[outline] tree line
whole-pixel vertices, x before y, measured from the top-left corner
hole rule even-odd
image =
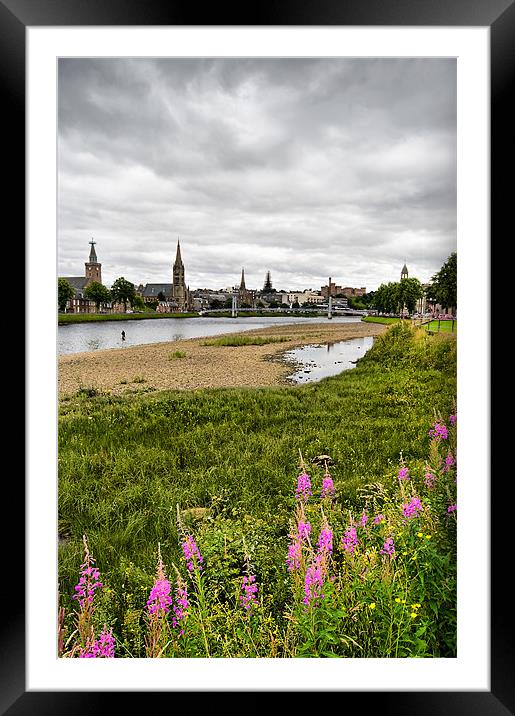
[[[398,282],[390,282],[379,286],[377,290],[358,298],[348,298],[350,308],[363,309],[372,308],[381,313],[392,313],[397,314],[405,310],[409,313],[414,313],[418,299],[425,297],[430,305],[439,305],[447,312],[451,312],[457,308],[457,253],[453,252],[448,258],[439,271],[433,276],[429,285],[425,289],[417,278],[405,278]]]
[[[110,289],[99,282],[93,281],[84,289],[84,297],[89,300],[95,302],[97,312],[101,304],[112,303],[123,303],[125,313],[129,304],[132,308],[144,309],[144,303],[140,296],[136,294],[135,286],[122,276],[115,280]],[[65,311],[67,302],[75,296],[75,292],[73,288],[67,280],[63,278],[58,278],[58,307],[61,312]]]

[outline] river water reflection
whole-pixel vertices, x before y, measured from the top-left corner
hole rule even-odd
[[[326,377],[336,375],[345,370],[353,368],[356,362],[372,347],[374,337],[365,337],[320,345],[308,345],[288,351],[282,356],[287,360],[293,362],[296,366],[296,371],[287,378],[294,383],[300,384],[316,382]]]
[[[320,322],[324,321],[323,317],[312,318],[298,317],[267,317],[227,318],[212,318],[206,317],[175,319],[147,319],[120,321],[111,321],[70,324],[58,326],[58,355],[95,351],[113,348],[122,348],[144,344],[175,341],[192,338],[211,336],[273,326]],[[332,323],[342,323],[357,322],[361,320],[359,316],[339,316],[332,319]],[[121,330],[125,331],[125,341],[121,342]]]

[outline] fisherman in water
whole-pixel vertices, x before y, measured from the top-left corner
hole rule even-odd
[[[122,329],[121,334],[122,341],[125,341],[125,331],[123,330]]]

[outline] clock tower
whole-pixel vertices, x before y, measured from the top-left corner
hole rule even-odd
[[[88,283],[94,282],[102,283],[101,276],[101,264],[98,262],[94,246],[96,242],[92,239],[89,243],[91,244],[91,248],[90,252],[89,261],[85,263],[85,276],[88,280]]]

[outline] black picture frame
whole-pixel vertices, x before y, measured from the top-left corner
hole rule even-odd
[[[513,149],[515,66],[513,48],[515,44],[515,3],[511,0],[448,0],[444,3],[429,0],[320,0],[315,4],[292,2],[256,2],[248,7],[213,4],[207,7],[157,0],[8,0],[0,0],[0,86],[2,90],[5,150],[4,178],[8,170],[5,204],[13,221],[10,235],[23,247],[25,207],[25,56],[26,28],[35,26],[224,25],[479,26],[491,28],[491,267],[498,255],[503,261],[496,263],[496,284],[503,281],[504,258],[499,251],[509,226],[508,213],[513,202],[513,181],[509,179],[515,159]],[[515,712],[514,618],[507,574],[513,561],[508,550],[508,512],[503,513],[504,487],[496,479],[491,481],[491,690],[487,692],[351,692],[336,693],[337,709],[368,708],[386,714],[426,716],[438,714],[505,716]],[[25,616],[20,563],[25,544],[22,531],[18,528],[16,552],[4,526],[2,610],[2,636],[0,644],[0,713],[15,716],[27,714],[61,714],[104,713],[120,710],[121,692],[27,692],[25,686]],[[209,706],[209,710],[259,712],[283,700],[270,699],[268,691],[242,695],[230,700],[225,692],[207,693],[200,690],[187,700],[187,711]],[[9,511],[15,506],[24,524],[25,485],[19,473],[9,488]],[[500,451],[508,430],[500,424],[490,436],[491,456]],[[328,708],[318,693],[301,693],[303,708]],[[130,703],[137,708],[148,707],[154,693],[130,693]],[[154,694],[167,699],[166,711],[176,710],[182,693]],[[496,316],[492,315],[491,331],[498,325]],[[483,296],[491,288],[482,286]],[[492,375],[491,388],[496,385]]]

